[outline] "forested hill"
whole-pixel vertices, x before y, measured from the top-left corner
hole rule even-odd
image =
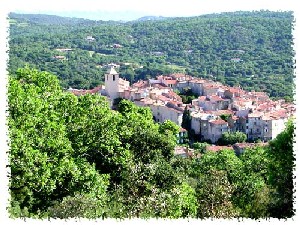
[[[82,18],[66,17],[52,15],[40,14],[26,14],[10,13],[9,18],[10,18],[19,22],[27,23],[31,24],[50,25],[65,25],[78,26],[87,25],[89,26],[103,23],[105,24],[114,23],[114,21],[96,21]]]
[[[135,21],[125,23],[109,21],[96,21],[40,15],[30,15],[10,14],[10,54],[9,71],[13,72],[26,63],[44,71],[49,71],[59,76],[63,87],[84,88],[91,88],[103,82],[103,75],[106,71],[105,66],[109,63],[116,63],[121,65],[120,70],[121,75],[132,82],[161,74],[166,74],[174,72],[184,72],[194,76],[215,79],[231,86],[240,85],[247,90],[253,90],[266,91],[270,96],[291,99],[293,95],[293,58],[292,35],[293,17],[292,12],[281,12],[260,11],[256,12],[242,12],[214,14],[185,18],[167,18],[163,20]],[[55,50],[62,48],[71,48],[71,51],[62,52]]]

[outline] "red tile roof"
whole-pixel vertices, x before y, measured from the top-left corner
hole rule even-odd
[[[210,101],[223,101],[223,100],[220,96],[214,95],[213,95],[209,97]]]
[[[171,77],[176,78],[186,77],[187,75],[186,74],[178,73],[174,73],[170,75]]]
[[[157,96],[157,100],[158,99],[165,102],[170,101],[170,99],[162,95],[158,95],[160,96]]]
[[[172,84],[176,84],[177,82],[177,80],[165,80],[162,82],[168,85]]]
[[[235,116],[230,117],[234,120],[238,120],[239,117],[234,115]]]
[[[202,96],[198,97],[198,100],[201,101],[206,101],[207,99],[207,97],[205,96]]]
[[[211,113],[215,114],[213,115],[219,116],[225,114],[233,115],[231,114],[235,113],[231,110],[219,110]]]
[[[137,82],[132,85],[133,87],[140,88],[146,87],[148,84],[148,82],[146,81],[141,80]]]
[[[208,121],[211,123],[215,125],[223,125],[227,124],[227,122],[221,119],[216,119],[218,120],[214,120]]]
[[[268,144],[269,143],[265,143],[261,142],[262,143],[236,143],[232,146],[236,146],[242,149],[247,148],[252,148],[258,146],[267,146]]]
[[[220,146],[210,145],[212,146],[207,146],[206,149],[207,151],[211,151],[215,152],[227,149],[229,150],[233,150],[233,147],[231,146]]]
[[[232,93],[240,93],[244,91],[240,88],[238,87],[233,87],[226,89]]]
[[[257,118],[262,116],[264,114],[261,112],[252,112],[254,113],[249,113],[248,116],[250,118]]]
[[[187,130],[181,127],[180,128],[180,132],[187,132]]]
[[[91,94],[95,94],[99,92],[101,89],[102,91],[102,85],[98,86],[93,89],[89,90],[82,89],[80,90],[74,89],[70,91],[75,95],[79,96],[80,95]]]

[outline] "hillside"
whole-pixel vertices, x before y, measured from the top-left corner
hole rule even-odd
[[[10,218],[55,219],[85,218],[99,220],[109,218],[123,219],[142,218],[195,219],[218,218],[239,219],[244,218],[261,219],[270,218],[293,219],[295,212],[293,205],[293,174],[294,168],[293,139],[295,135],[293,121],[289,121],[285,130],[266,145],[253,145],[238,157],[234,151],[226,148],[220,151],[202,150],[206,143],[198,143],[196,157],[186,158],[174,154],[174,149],[177,144],[179,127],[169,120],[155,124],[150,108],[146,107],[139,107],[127,100],[119,101],[116,111],[111,110],[104,96],[90,94],[78,96],[62,90],[56,76],[46,72],[24,68],[11,75],[8,84],[8,116],[7,120],[9,128],[9,187],[10,199],[8,210]]]
[[[9,69],[11,73],[26,63],[43,71],[50,71],[58,76],[63,87],[84,88],[92,88],[103,82],[103,75],[106,70],[105,65],[109,63],[116,63],[121,65],[120,74],[132,82],[161,74],[166,74],[174,72],[184,72],[194,76],[208,78],[220,81],[231,86],[240,85],[247,90],[253,90],[265,91],[272,97],[291,99],[293,95],[293,67],[292,28],[293,16],[291,12],[279,12],[261,11],[257,12],[242,12],[213,14],[195,17],[183,18],[166,18],[159,20],[134,21],[125,23],[97,21],[41,15],[30,15],[10,14],[10,56]],[[73,49],[70,51],[57,51],[66,48]],[[89,35],[93,39],[88,39]]]

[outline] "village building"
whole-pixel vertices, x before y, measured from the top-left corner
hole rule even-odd
[[[89,36],[86,37],[86,40],[90,42],[95,41],[95,38],[89,35]]]
[[[113,103],[113,99],[114,100],[121,97],[120,96],[124,93],[124,91],[129,89],[129,81],[127,81],[119,77],[119,75],[114,68],[115,67],[110,67],[110,68],[105,76],[105,86],[106,94],[110,99],[111,103]]]
[[[142,107],[149,107],[153,115],[155,121],[160,123],[169,120],[180,126],[182,125],[183,116],[185,107],[188,106],[191,116],[191,128],[199,140],[217,143],[224,132],[235,132],[239,131],[246,134],[248,141],[260,140],[266,142],[275,138],[278,134],[284,130],[286,121],[295,113],[295,106],[290,103],[285,103],[284,100],[272,101],[265,92],[247,92],[238,87],[227,87],[217,82],[198,78],[194,78],[188,75],[177,73],[165,76],[161,75],[156,77],[156,79],[150,79],[146,81],[141,80],[129,86],[129,81],[122,79],[116,71],[113,64],[111,64],[105,77],[105,86],[100,86],[90,90],[69,90],[78,95],[89,93],[96,93],[107,96],[112,107],[115,98],[122,98],[127,99]],[[188,105],[183,104],[180,96],[173,91],[176,90],[183,90],[189,88],[200,97],[191,101],[193,102]]]

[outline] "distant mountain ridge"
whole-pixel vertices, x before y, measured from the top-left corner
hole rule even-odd
[[[163,20],[172,18],[173,17],[169,17],[157,16],[146,16],[139,18],[135,21],[142,21],[157,20]]]
[[[292,30],[294,17],[292,12],[255,11],[251,12],[237,11],[239,12],[219,13],[188,17],[169,17],[157,16],[135,17],[140,19],[129,21],[100,21],[58,16],[10,13],[10,70],[14,71],[25,64],[29,64],[42,70],[51,72],[59,76],[63,87],[86,88],[93,88],[102,82],[105,71],[100,68],[112,62],[121,65],[119,74],[132,82],[148,77],[154,77],[159,74],[169,74],[175,72],[183,72],[198,77],[213,79],[230,86],[241,86],[246,90],[264,91],[273,97],[288,97],[292,100],[293,92],[293,65]],[[56,49],[64,49],[71,48],[72,52],[57,53]],[[64,56],[67,60],[57,60],[56,56]],[[92,37],[90,41],[87,37]]]
[[[69,17],[53,15],[41,14],[21,14],[13,12],[9,13],[9,18],[17,19],[18,20],[35,24],[48,25],[96,25],[100,24],[117,23],[117,21],[112,21],[92,20],[83,18]]]

